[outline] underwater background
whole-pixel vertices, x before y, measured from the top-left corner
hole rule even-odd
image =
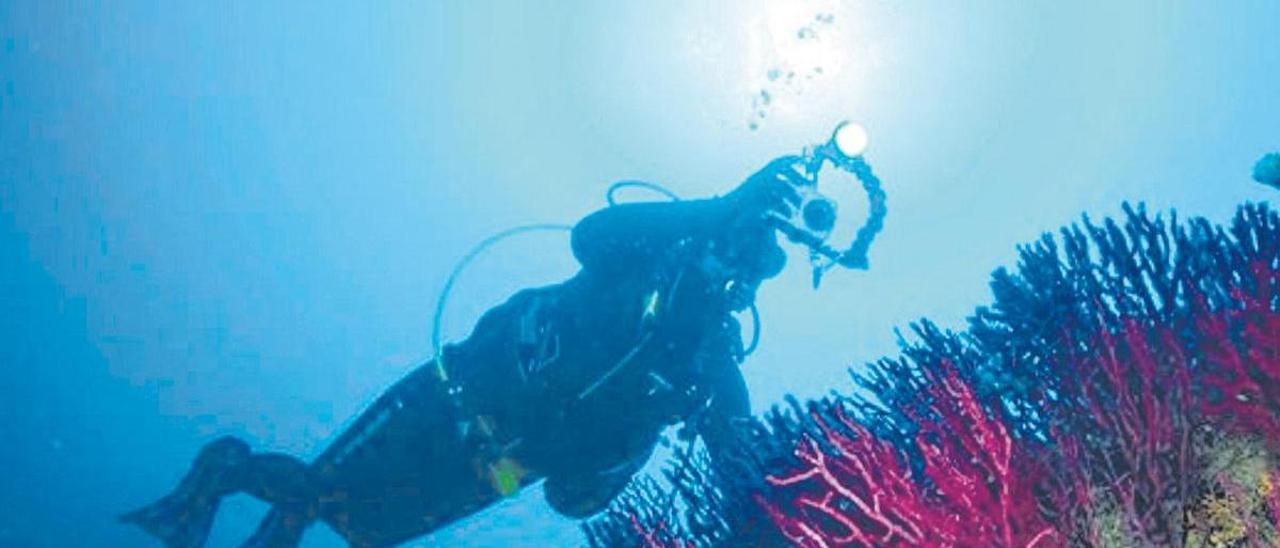
[[[814,292],[803,253],[794,249],[789,269],[760,292],[763,344],[744,369],[757,411],[791,394],[810,398],[848,385],[847,368],[896,351],[893,329],[923,316],[952,327],[989,298],[989,272],[1016,259],[1016,246],[1078,218],[1116,214],[1123,199],[1225,221],[1241,201],[1270,199],[1275,191],[1249,182],[1249,167],[1280,144],[1280,3],[1014,3],[971,5],[854,2],[410,3],[360,10],[334,3],[222,4],[119,2],[108,5],[19,1],[0,4],[0,396],[0,546],[141,546],[150,541],[114,517],[168,491],[200,446],[222,433],[242,436],[260,448],[314,456],[363,406],[429,354],[430,311],[452,266],[475,242],[509,226],[531,222],[570,222],[603,205],[603,190],[616,179],[657,180],[685,197],[724,193],[771,158],[820,142],[844,118],[865,124],[872,140],[867,155],[889,192],[890,215],[867,272],[834,273]],[[529,235],[496,248],[467,271],[446,311],[446,338],[463,338],[478,315],[520,287],[556,282],[576,270],[563,235]],[[582,544],[576,524],[553,515],[535,490],[411,545],[533,546]],[[242,495],[225,501],[209,546],[233,546],[250,533],[266,507]],[[342,545],[325,527],[314,527],[304,546]]]

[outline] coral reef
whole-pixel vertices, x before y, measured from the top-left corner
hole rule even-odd
[[[666,489],[650,482],[636,488],[586,527],[594,546],[686,546],[789,545],[804,546],[1276,546],[1280,518],[1280,215],[1263,205],[1243,205],[1227,227],[1152,214],[1126,204],[1124,220],[1095,223],[1088,219],[1022,249],[1016,271],[997,270],[992,279],[993,304],[978,309],[964,332],[948,332],[925,320],[913,326],[914,337],[902,337],[903,356],[871,363],[853,373],[856,391],[773,411],[744,432],[735,458],[712,464],[696,450],[683,451],[667,475]]]

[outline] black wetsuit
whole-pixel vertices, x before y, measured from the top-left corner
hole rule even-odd
[[[370,406],[333,445],[308,466],[283,455],[252,453],[239,441],[221,440],[207,447],[178,491],[155,505],[125,517],[176,546],[200,545],[220,495],[242,490],[274,504],[249,546],[294,545],[309,522],[323,520],[355,546],[388,546],[425,534],[497,501],[504,495],[503,480],[516,489],[545,478],[547,500],[562,514],[580,518],[604,508],[649,457],[664,427],[684,421],[703,437],[714,456],[731,435],[733,419],[749,415],[747,391],[738,367],[742,356],[742,339],[732,313],[749,303],[759,282],[779,273],[785,260],[773,230],[757,221],[778,193],[744,185],[748,190],[709,200],[617,205],[588,216],[573,229],[572,247],[583,269],[566,283],[521,291],[483,316],[468,338],[442,352],[448,382],[439,377],[437,360],[414,370]],[[222,464],[201,466],[201,459]]]

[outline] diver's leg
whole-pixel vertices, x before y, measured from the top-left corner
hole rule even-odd
[[[250,538],[242,544],[240,548],[294,548],[300,543],[303,531],[314,521],[310,513],[305,513],[280,507],[273,507]]]
[[[306,510],[315,505],[317,494],[315,483],[308,465],[295,457],[278,453],[259,453],[250,455],[249,459],[241,466],[234,478],[234,490],[246,493],[258,499],[276,506],[298,510]]]
[[[262,521],[252,537],[243,544],[242,548],[292,548],[298,546],[304,532],[316,519],[318,497],[316,483],[308,465],[293,457],[274,453],[265,453],[252,456],[252,461],[245,467],[239,480],[242,491],[261,500],[272,503],[273,507]]]
[[[153,504],[120,517],[122,521],[136,525],[160,539],[169,547],[198,547],[203,545],[222,497],[239,492],[244,492],[282,508],[292,509],[292,513],[306,516],[310,514],[307,509],[314,507],[315,493],[306,465],[297,459],[279,454],[253,454],[245,442],[231,437],[224,437],[205,446],[195,460],[190,470],[172,493]]]
[[[395,546],[447,525],[501,499],[479,467],[473,439],[468,441],[458,423],[459,411],[436,376],[433,362],[417,368],[390,388],[370,406],[310,466],[321,488],[318,517],[354,547],[384,547]],[[458,370],[473,373],[476,362],[459,360],[454,362]],[[472,436],[480,427],[472,425]]]

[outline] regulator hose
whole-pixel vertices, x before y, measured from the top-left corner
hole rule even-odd
[[[446,304],[453,287],[463,271],[470,263],[490,247],[499,242],[510,237],[527,233],[545,231],[572,231],[572,226],[563,224],[549,223],[538,223],[514,227],[494,234],[477,244],[457,263],[447,280],[437,300],[434,313],[431,339],[433,352],[437,358],[441,356],[441,321]]]
[[[606,192],[606,200],[609,206],[614,206],[618,204],[614,198],[616,192],[625,188],[642,188],[662,195],[674,201],[680,201],[681,198],[676,194],[660,184],[636,180],[624,180],[613,183]]]

